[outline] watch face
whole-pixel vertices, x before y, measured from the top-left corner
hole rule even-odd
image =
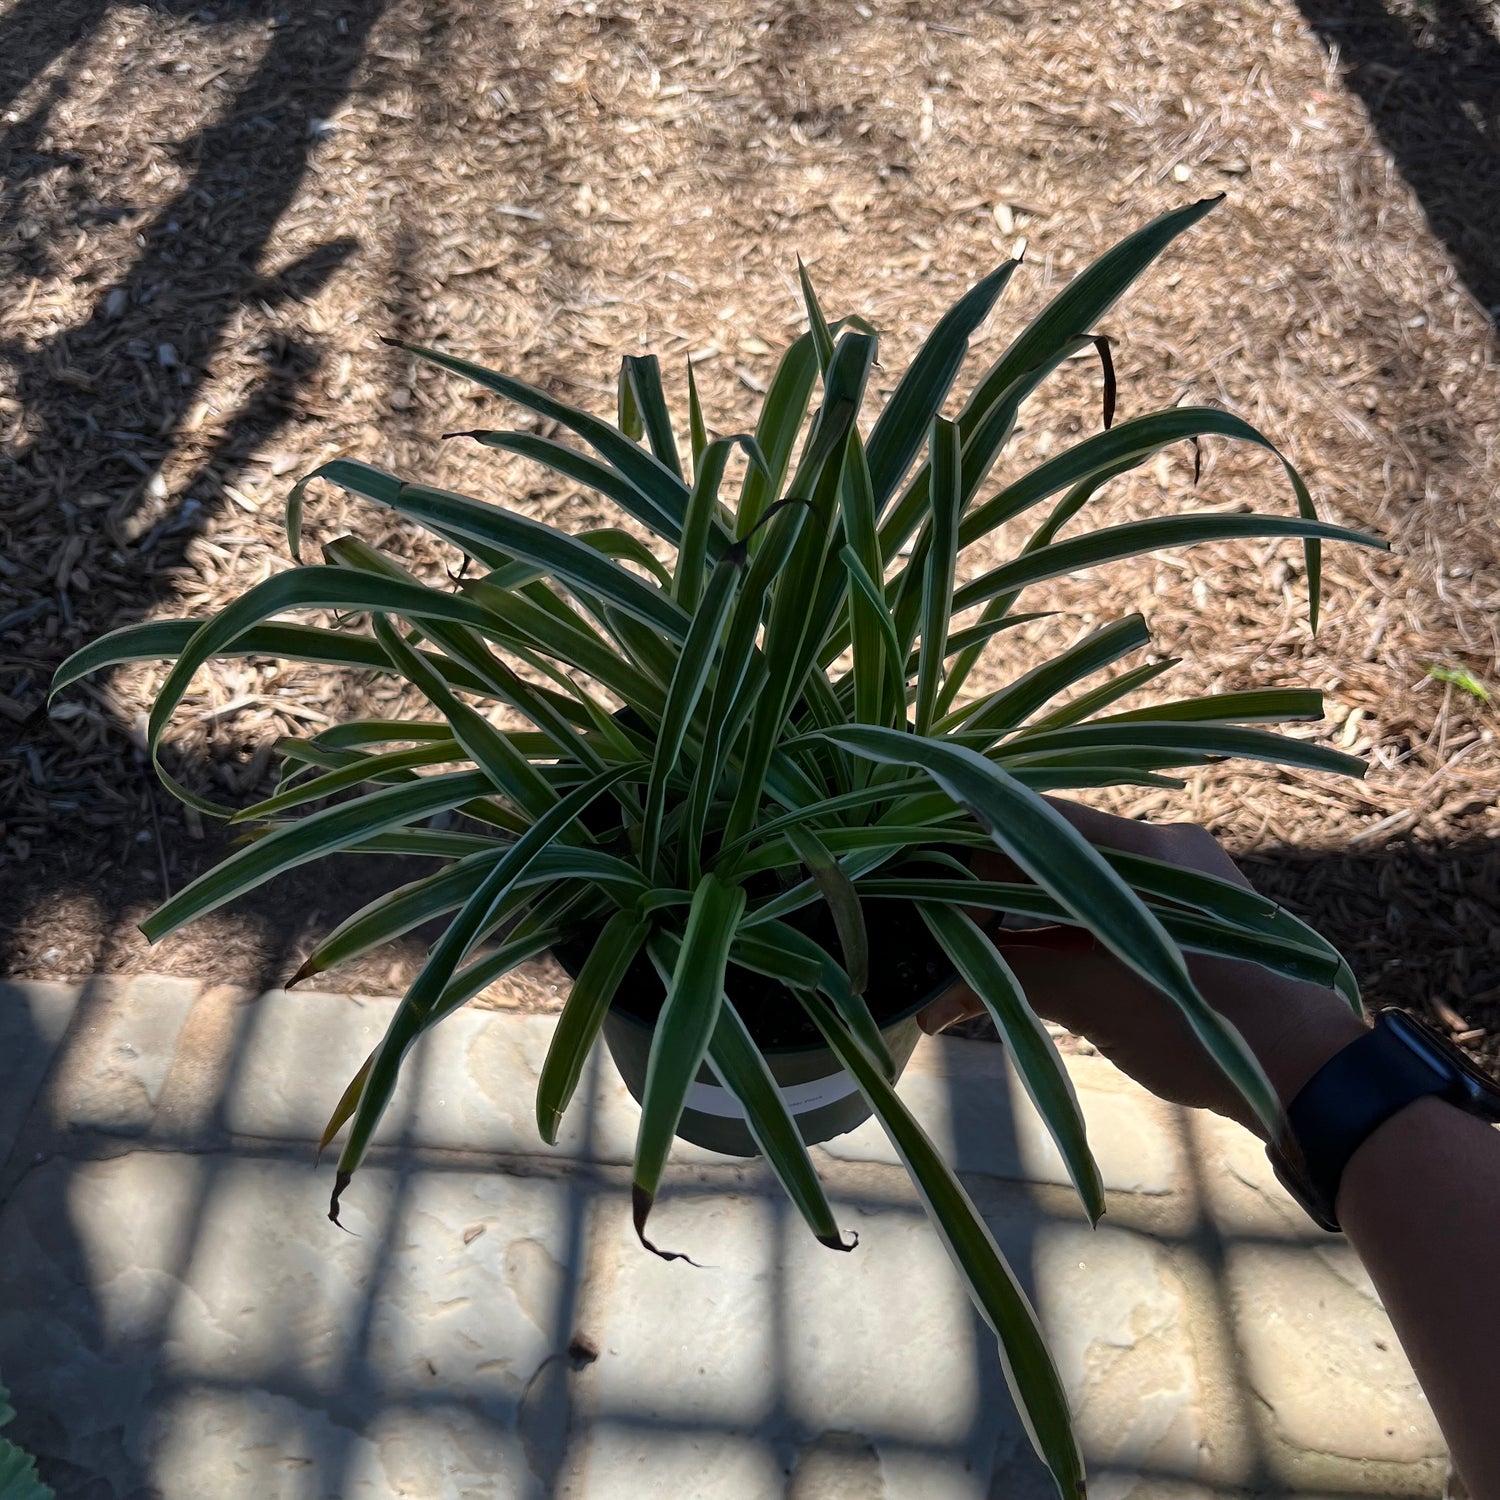
[[[1500,1084],[1448,1040],[1402,1011],[1392,1008],[1380,1012],[1380,1018],[1400,1036],[1404,1043],[1439,1071],[1451,1077],[1465,1100],[1494,1120],[1500,1121]]]

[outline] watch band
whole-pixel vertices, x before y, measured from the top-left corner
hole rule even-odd
[[[1339,1228],[1334,1208],[1343,1170],[1359,1146],[1387,1119],[1419,1098],[1446,1091],[1451,1078],[1410,1047],[1389,1024],[1380,1024],[1342,1049],[1318,1070],[1287,1107],[1287,1117],[1300,1159],[1302,1186],[1313,1191],[1319,1212],[1313,1216],[1331,1230]]]
[[[1359,1146],[1386,1120],[1421,1097],[1436,1095],[1489,1122],[1500,1122],[1500,1086],[1441,1036],[1409,1015],[1391,1007],[1381,1012],[1372,1031],[1347,1045],[1317,1071],[1287,1107],[1288,1134],[1266,1150],[1279,1180],[1323,1229],[1339,1231],[1335,1202],[1344,1169]]]

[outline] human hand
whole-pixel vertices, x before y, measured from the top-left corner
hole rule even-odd
[[[1214,1109],[1263,1135],[1265,1128],[1209,1056],[1172,1000],[1126,967],[1082,928],[1056,926],[991,935],[1036,1013],[1086,1038],[1104,1055],[1154,1093],[1171,1102]],[[1279,976],[1248,962],[1188,954],[1188,968],[1202,996],[1241,1033],[1285,1105],[1324,1062],[1365,1028],[1335,992]],[[1208,831],[1191,824],[1153,825],[1116,817],[1057,799],[1049,799],[1090,843],[1165,861],[1249,886],[1228,855]],[[968,987],[958,983],[920,1013],[922,1030],[933,1034],[962,1019],[983,1013],[983,1005]],[[983,880],[1013,881],[1027,878],[999,850],[981,850],[972,861],[975,874]]]

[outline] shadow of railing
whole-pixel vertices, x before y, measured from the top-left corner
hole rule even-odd
[[[1443,243],[1461,279],[1494,324],[1500,324],[1500,149],[1500,27],[1492,8],[1464,0],[1298,0],[1301,11],[1324,45],[1338,52],[1345,85],[1361,101],[1379,137],[1420,202],[1432,231]]]
[[[661,1238],[700,1257],[704,1268],[658,1262],[633,1242],[627,1162],[634,1115],[611,1068],[596,1054],[578,1096],[574,1134],[554,1156],[531,1140],[529,1096],[479,1108],[496,1078],[495,1059],[529,1055],[514,1020],[469,1015],[417,1048],[380,1140],[346,1202],[347,1235],[324,1219],[328,1176],[308,1172],[309,1136],[386,1015],[355,1000],[201,994],[187,1017],[149,1123],[112,1125],[86,1091],[123,1042],[115,990],[85,985],[35,1110],[0,1181],[7,1254],[0,1272],[0,1368],[21,1414],[13,1435],[36,1451],[61,1500],[151,1492],[169,1499],[278,1493],[285,1500],[442,1493],[442,1485],[549,1500],[607,1492],[615,1500],[675,1493],[781,1495],[798,1500],[865,1494],[1042,1500],[1052,1492],[1014,1413],[990,1334],[968,1306],[899,1167],[868,1145],[823,1161],[838,1219],[863,1237],[850,1257],[816,1247],[761,1165],[690,1157],[673,1168],[659,1210]],[[1188,1163],[1188,1186],[1170,1199],[1117,1192],[1100,1235],[1141,1244],[1153,1263],[1209,1288],[1220,1359],[1199,1369],[1200,1398],[1230,1409],[1242,1439],[1233,1474],[1208,1480],[1195,1456],[1162,1457],[1158,1437],[1085,1446],[1094,1474],[1226,1497],[1297,1489],[1262,1435],[1262,1401],[1245,1376],[1244,1316],[1229,1290],[1228,1258],[1262,1245],[1300,1256],[1328,1243],[1318,1230],[1227,1228],[1209,1215],[1201,1148],[1180,1115],[1170,1150]],[[1020,1103],[983,1048],[938,1042],[904,1088],[970,1187],[1029,1296],[1051,1322],[1074,1291],[1073,1264],[1094,1242],[1074,1201],[1027,1170]],[[1064,1367],[1085,1360],[1096,1336],[1063,1317]],[[1344,1489],[1321,1476],[1318,1495],[1403,1494],[1381,1477]],[[0,990],[10,1031],[23,992]],[[6,1053],[19,1060],[43,1045],[36,1036]]]
[[[1494,935],[1500,931],[1500,838],[1475,836],[1445,839],[1400,837],[1382,846],[1355,841],[1346,846],[1269,848],[1246,853],[1239,861],[1255,887],[1310,922],[1344,953],[1360,980],[1368,1008],[1399,1004],[1453,1035],[1460,1044],[1493,1067],[1500,1062],[1500,951]]]

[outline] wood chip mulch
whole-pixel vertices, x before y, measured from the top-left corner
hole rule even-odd
[[[1310,639],[1298,553],[1253,543],[1151,558],[1038,590],[1033,605],[1063,612],[995,653],[990,678],[1008,677],[1101,621],[1143,609],[1160,652],[1185,658],[1162,684],[1178,693],[1304,683],[1325,691],[1329,718],[1304,732],[1367,758],[1363,784],[1241,766],[1194,776],[1186,793],[1106,798],[1118,810],[1206,822],[1247,858],[1255,879],[1344,943],[1375,1000],[1409,1004],[1482,1055],[1500,1056],[1500,757],[1495,740],[1500,686],[1500,386],[1493,315],[1500,225],[1494,6],[1458,36],[1426,5],[1387,6],[1378,28],[1282,3],[1059,5],[728,3],[479,4],[466,0],[313,0],[301,5],[46,6],[11,0],[0,13],[0,972],[46,975],[156,967],[257,984],[285,977],[325,925],[407,871],[335,861],[147,950],[132,923],[210,860],[222,838],[153,785],[138,751],[159,668],[118,669],[44,707],[48,676],[67,652],[115,623],[208,612],[288,563],[280,512],[290,482],[322,459],[347,453],[579,527],[603,513],[547,476],[437,435],[516,417],[377,342],[382,333],[443,341],[607,412],[620,354],[654,349],[680,403],[689,358],[718,431],[746,426],[779,351],[799,328],[798,251],[834,312],[860,311],[885,332],[885,386],[953,298],[1025,242],[1025,264],[974,351],[979,366],[1061,285],[1124,232],[1169,207],[1225,191],[1226,200],[1110,313],[1124,416],[1186,401],[1226,405],[1261,426],[1307,474],[1325,515],[1387,537],[1391,556],[1328,548],[1324,627]],[[166,758],[182,775],[239,803],[267,785],[273,741],[358,713],[411,711],[389,683],[252,660],[206,669],[171,727]],[[1209,441],[1195,489],[1192,452],[1164,454],[1095,503],[1095,524],[1188,507],[1290,509],[1284,478],[1268,454]],[[1098,366],[1077,361],[1027,410],[1004,473],[1056,451],[1098,425]],[[309,506],[313,540],[350,528],[435,576],[449,559],[381,514],[328,491]],[[414,939],[332,978],[354,989],[399,986],[422,951]],[[559,976],[542,968],[497,993],[492,1004],[555,1005]]]

